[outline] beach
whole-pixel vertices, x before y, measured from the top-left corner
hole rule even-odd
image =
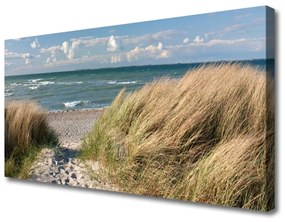
[[[91,188],[105,190],[117,190],[113,187],[111,187],[109,182],[105,179],[98,177],[101,166],[97,161],[84,161],[78,158],[81,149],[80,145],[85,134],[90,132],[103,111],[103,110],[94,109],[92,110],[74,110],[70,111],[48,112],[48,125],[54,130],[58,137],[60,145],[55,148],[50,148],[50,147],[42,149],[36,160],[33,164],[30,171],[29,177],[31,181],[45,182],[63,185],[67,185],[87,188]]]
[[[72,110],[68,111],[48,112],[48,122],[51,128],[55,131],[59,138],[60,146],[65,147],[72,149],[80,149],[80,144],[83,138],[86,133],[91,131],[95,123],[103,112],[103,109],[91,109],[87,110]]]

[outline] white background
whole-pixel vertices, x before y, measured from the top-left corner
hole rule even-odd
[[[0,5],[0,65],[1,107],[0,112],[1,132],[0,187],[0,221],[107,221],[111,220],[128,221],[179,221],[184,220],[191,221],[246,221],[279,221],[285,216],[284,181],[284,165],[285,161],[284,144],[284,118],[281,113],[285,114],[284,99],[285,84],[284,70],[284,44],[284,20],[285,7],[281,0],[241,0],[237,1],[219,0],[203,0],[197,1],[191,0],[151,1],[143,0],[139,1],[133,0],[100,0],[96,1],[86,0],[69,1],[51,0],[42,1],[32,0],[1,0]],[[277,71],[276,78],[278,82],[277,127],[277,166],[278,170],[277,179],[277,209],[269,213],[260,213],[237,209],[210,206],[199,204],[120,194],[43,184],[31,183],[4,178],[4,125],[3,121],[4,113],[4,39],[68,31],[112,25],[166,18],[233,9],[262,5],[268,5],[276,9],[277,17]]]

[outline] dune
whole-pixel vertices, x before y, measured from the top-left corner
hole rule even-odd
[[[131,193],[199,202],[267,211],[274,207],[274,80],[263,71],[249,66],[237,64],[219,64],[200,67],[187,73],[180,79],[162,79],[148,84],[137,91],[127,93],[123,89],[118,95],[110,107],[106,109],[96,124],[92,132],[84,137],[82,157],[88,159],[97,160],[104,166],[113,183],[118,184],[120,190]]]
[[[48,125],[47,118],[47,113],[39,106],[35,102],[27,101],[12,101],[7,103],[5,107],[5,175],[11,177],[16,177],[20,172],[23,165],[24,159],[31,155],[35,158],[36,150],[41,146],[48,145],[57,143],[57,138],[55,134]]]

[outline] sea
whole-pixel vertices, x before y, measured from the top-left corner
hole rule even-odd
[[[155,65],[136,66],[112,68],[93,69],[35,74],[12,76],[5,76],[5,102],[13,100],[33,100],[49,111],[58,111],[82,109],[100,109],[109,106],[121,89],[126,88],[127,92],[135,91],[147,83],[163,77],[179,79],[188,71],[206,64],[204,63],[191,63],[189,64],[177,64]],[[268,60],[261,59],[255,60],[238,61],[238,63],[251,65],[262,70],[270,70],[271,74],[274,75],[274,61]]]

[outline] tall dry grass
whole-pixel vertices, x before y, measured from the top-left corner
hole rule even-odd
[[[47,121],[47,113],[40,107],[36,103],[29,101],[12,101],[7,103],[5,107],[5,148],[6,172],[6,176],[12,176],[18,171],[21,166],[22,160],[26,157],[30,150],[45,144],[53,144],[57,143],[56,137],[53,131],[49,127]]]
[[[201,67],[188,73],[179,80],[164,79],[147,84],[139,90],[129,94],[121,91],[110,107],[103,114],[92,132],[84,139],[82,157],[99,160],[105,167],[112,180],[120,186],[122,191],[138,194],[145,194],[155,196],[193,201],[267,211],[274,207],[274,81],[267,76],[264,72],[249,66],[243,66],[236,64],[222,64]]]

